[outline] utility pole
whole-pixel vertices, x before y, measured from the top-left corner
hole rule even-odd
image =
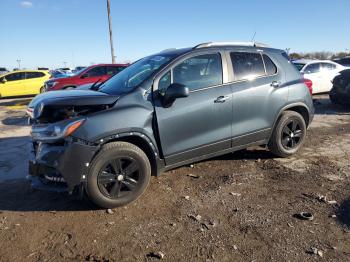
[[[21,68],[20,63],[21,63],[21,59],[18,59],[16,60],[18,64],[18,69],[20,69]]]
[[[64,61],[63,62],[64,67],[66,67],[67,63],[68,62]]]
[[[107,9],[109,25],[109,30],[110,44],[112,60],[112,63],[115,64],[115,59],[113,43],[112,26],[112,19],[110,13],[110,0],[107,0]]]

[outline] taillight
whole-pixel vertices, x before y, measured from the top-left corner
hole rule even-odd
[[[307,87],[308,88],[311,95],[312,95],[313,91],[312,86],[313,84],[311,80],[309,79],[304,78],[304,82]]]

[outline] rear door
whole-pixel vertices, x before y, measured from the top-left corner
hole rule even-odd
[[[199,157],[227,149],[231,148],[232,105],[232,98],[231,89],[229,85],[223,83],[227,70],[226,62],[222,61],[222,53],[218,52],[206,52],[199,54],[193,54],[179,62],[166,72],[155,82],[160,81],[155,86],[158,90],[158,94],[164,94],[168,86],[172,83],[177,83],[182,84],[188,87],[190,91],[189,97],[183,98],[179,98],[168,108],[163,107],[159,98],[155,100],[155,108],[162,149],[165,156],[166,164],[170,165],[187,160]]]
[[[336,65],[331,63],[329,63],[323,62],[325,63],[321,63],[321,70],[320,68],[322,78],[321,89],[320,91],[323,92],[328,92],[332,89],[333,83],[332,85],[332,81],[334,78],[338,73],[338,72],[336,69]]]
[[[265,140],[269,137],[275,118],[276,113],[285,103],[288,97],[288,88],[282,86],[285,80],[284,73],[278,69],[278,65],[277,60],[262,52],[258,51],[247,51],[233,50],[228,52],[228,58],[232,67],[233,77],[231,85],[233,96],[233,120],[232,133],[233,138],[232,143],[233,147],[245,145],[256,142]]]
[[[25,83],[26,93],[29,94],[36,94],[40,93],[40,89],[44,86],[45,78],[45,74],[42,72],[38,72],[32,71],[34,72],[25,72]]]
[[[6,83],[0,83],[0,92],[1,96],[15,96],[26,95],[25,82],[25,74],[22,72],[15,72],[2,77],[6,79]]]
[[[318,93],[323,92],[323,83],[324,79],[321,72],[320,71],[321,67],[320,63],[311,63],[306,66],[303,71],[304,75],[304,77],[311,80],[313,84],[312,86],[313,92],[314,93]]]

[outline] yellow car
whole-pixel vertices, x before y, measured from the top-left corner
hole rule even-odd
[[[46,71],[42,70],[22,70],[13,72],[0,76],[0,97],[18,96],[39,94],[44,86],[44,82],[50,78],[50,74]]]

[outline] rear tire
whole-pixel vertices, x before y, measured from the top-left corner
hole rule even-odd
[[[90,168],[85,186],[86,192],[89,199],[95,204],[103,208],[113,208],[125,205],[134,201],[144,193],[149,183],[151,175],[151,168],[149,160],[146,154],[138,147],[130,143],[124,142],[112,142],[105,145],[92,162]]]
[[[305,140],[306,134],[306,126],[304,118],[298,113],[294,111],[285,111],[283,113],[274,129],[273,133],[268,144],[268,147],[271,152],[277,156],[282,157],[287,157],[296,153],[300,149],[303,144]]]

